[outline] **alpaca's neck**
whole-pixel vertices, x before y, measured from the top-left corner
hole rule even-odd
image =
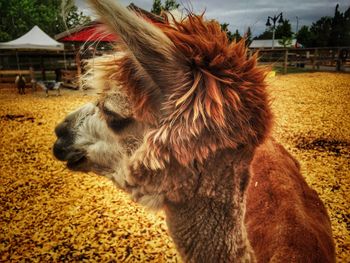
[[[200,172],[200,184],[194,197],[182,203],[168,203],[165,209],[167,216],[167,221],[170,233],[179,251],[186,262],[254,262],[254,255],[248,240],[244,224],[245,202],[245,193],[246,185],[249,179],[249,161],[237,161],[233,153],[229,151],[225,151],[212,158]]]

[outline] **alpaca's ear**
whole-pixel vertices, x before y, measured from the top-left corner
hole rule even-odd
[[[185,59],[175,51],[175,47],[172,41],[155,25],[147,21],[134,13],[130,11],[115,0],[89,0],[93,8],[97,13],[101,20],[106,24],[110,31],[118,35],[123,41],[134,60],[134,67],[139,73],[138,75],[145,79],[148,83],[144,88],[153,89],[158,89],[161,95],[173,83],[178,82],[178,78],[184,75],[186,68],[183,66]],[[151,92],[155,93],[158,92],[154,90]]]

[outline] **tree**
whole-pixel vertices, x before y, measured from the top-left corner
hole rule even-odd
[[[301,44],[305,47],[311,47],[312,45],[312,33],[310,31],[308,26],[302,26],[298,32],[296,34],[297,42]]]
[[[267,29],[263,32],[263,33],[253,39],[263,40],[264,39],[272,39],[273,34],[271,29],[269,28]]]
[[[74,0],[64,0],[66,1],[62,1],[61,8],[61,21],[63,21],[65,25],[63,25],[67,28],[71,28],[74,27],[78,25],[82,25],[86,24],[91,21],[90,17],[84,15],[81,11],[79,12],[77,7],[74,3]]]
[[[333,17],[322,17],[317,21],[312,24],[310,28],[304,25],[297,33],[297,38],[298,42],[302,44],[306,47],[315,47],[338,46],[350,46],[350,6],[343,14],[339,10],[339,5],[336,5],[334,15]]]
[[[276,27],[275,36],[276,39],[282,39],[284,37],[291,38],[293,35],[293,33],[291,29],[291,25],[289,21],[290,20],[284,19],[282,23],[281,23]]]
[[[320,17],[322,18],[312,24],[311,28],[310,26],[310,31],[312,35],[311,42],[311,46],[316,47],[327,47],[329,42],[331,32],[332,24],[332,18],[330,17]]]
[[[330,36],[328,44],[330,46],[349,46],[350,44],[350,7],[343,13],[342,14],[339,10],[339,5],[336,5],[334,16],[332,19],[331,27]]]
[[[154,0],[153,3],[153,5],[151,11],[153,13],[159,15],[161,14],[162,8],[161,0]]]
[[[244,35],[244,36],[246,40],[246,45],[249,47],[252,41],[252,34],[251,29],[249,26],[245,34]]]
[[[291,25],[289,21],[289,20],[284,19],[283,22],[278,24],[275,29],[275,39],[282,39],[282,37],[286,37],[291,38],[293,35],[293,33],[291,29]],[[266,28],[266,29],[263,33],[253,39],[272,39],[273,37],[273,30],[272,26],[270,26]]]
[[[164,6],[164,10],[167,11],[172,11],[170,10],[178,9],[180,5],[180,4],[177,3],[176,0],[166,0]]]
[[[221,29],[222,31],[226,32],[228,38],[231,42],[234,38],[234,37],[231,31],[228,29],[229,23],[222,23],[221,25],[220,23]]]
[[[343,27],[343,15],[339,10],[339,4],[337,4],[335,9],[335,13],[333,18],[332,18],[330,35],[329,37],[329,41],[328,45],[331,46],[340,46],[341,39],[342,35]]]
[[[344,13],[343,20],[344,18],[344,27],[341,45],[344,46],[350,46],[350,6]]]
[[[280,45],[281,44],[284,48],[289,47],[291,46],[292,42],[292,37],[288,37],[284,36],[278,41]]]
[[[233,35],[232,34],[234,40],[237,42],[241,40],[242,38],[242,37],[239,32],[237,28],[235,32]]]
[[[162,11],[170,11],[176,9],[181,5],[177,3],[176,0],[166,0],[163,6],[161,0],[154,0],[153,3],[152,7],[151,12],[155,14],[160,15]]]
[[[0,17],[1,21],[0,26],[0,41],[8,41],[19,37],[30,30],[35,25],[37,25],[49,35],[53,36],[67,29],[91,20],[89,18],[81,13],[74,4],[73,0],[64,0],[65,5],[62,4],[63,0],[17,0],[15,1],[0,1]],[[61,10],[64,5],[68,10]],[[65,18],[62,14],[66,14]]]

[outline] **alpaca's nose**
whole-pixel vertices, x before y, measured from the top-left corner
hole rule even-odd
[[[74,140],[73,136],[74,137],[73,133],[70,129],[70,126],[68,121],[64,121],[57,125],[55,129],[55,133],[57,137],[57,141],[55,143],[53,147],[53,153],[56,158],[62,161],[66,161],[69,157],[68,157],[71,151],[72,151],[72,147]]]
[[[53,147],[53,153],[54,155],[58,160],[65,161],[67,160],[70,150],[69,149],[70,143],[66,140],[61,137],[62,138],[58,138]]]
[[[63,137],[69,136],[69,129],[68,124],[70,124],[66,121],[64,121],[62,122],[55,127],[55,133],[58,138]]]

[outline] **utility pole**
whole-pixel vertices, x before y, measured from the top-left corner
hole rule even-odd
[[[296,16],[297,21],[296,28],[296,32],[294,33],[298,33],[299,23],[299,18],[300,17]]]
[[[272,49],[274,49],[275,32],[276,28],[276,22],[281,23],[283,23],[283,16],[282,12],[276,16],[275,14],[274,17],[270,17],[269,15],[266,23],[266,26],[268,26],[272,27],[273,38],[272,41]],[[270,21],[270,19],[273,23],[272,25]]]

